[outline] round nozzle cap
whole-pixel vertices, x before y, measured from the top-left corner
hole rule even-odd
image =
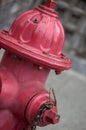
[[[43,117],[43,122],[50,124],[57,124],[59,121],[60,117],[57,113],[57,108],[54,106],[52,109],[48,110],[45,111]]]

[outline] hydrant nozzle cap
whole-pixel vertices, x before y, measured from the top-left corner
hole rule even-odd
[[[57,113],[57,108],[54,106],[52,109],[48,110],[45,111],[43,115],[43,121],[46,122],[53,124],[57,124],[59,122],[60,118],[60,117]]]

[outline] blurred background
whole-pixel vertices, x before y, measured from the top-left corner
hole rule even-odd
[[[50,129],[58,130],[56,129],[63,130],[86,130],[86,0],[57,0],[57,5],[56,10],[59,14],[59,17],[64,27],[65,32],[66,36],[66,40],[64,48],[64,53],[66,53],[68,57],[70,57],[73,63],[72,68],[70,71],[64,72],[59,76],[55,76],[54,72],[52,70],[46,84],[46,86],[48,89],[53,86],[55,90],[58,100],[58,102],[59,112],[61,116],[61,120],[59,124],[54,126],[50,126],[42,129],[49,130]],[[0,0],[0,29],[6,29],[8,30],[10,26],[16,17],[23,12],[29,9],[33,9],[36,6],[40,4],[44,4],[46,0]],[[2,56],[2,52],[0,52],[0,56]]]

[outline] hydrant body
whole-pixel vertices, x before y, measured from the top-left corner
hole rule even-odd
[[[71,65],[71,61],[62,54],[62,52],[64,41],[64,33],[63,28],[58,18],[57,14],[54,10],[55,3],[48,0],[45,6],[40,6],[31,11],[28,11],[23,14],[16,19],[12,25],[9,31],[1,30],[0,33],[0,47],[6,49],[6,50],[1,61],[0,68],[0,130],[25,130],[30,129],[32,130],[36,128],[36,126],[45,126],[49,124],[54,124],[58,123],[60,117],[58,114],[54,92],[52,89],[53,97],[55,98],[51,98],[50,93],[52,92],[49,92],[44,88],[46,80],[48,76],[50,69],[54,69],[58,75],[61,71],[69,69]]]

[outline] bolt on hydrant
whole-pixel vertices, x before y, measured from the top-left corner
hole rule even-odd
[[[59,117],[56,101],[54,90],[52,89],[51,88],[49,92],[44,88],[46,80],[48,76],[50,69],[54,69],[56,73],[56,74],[60,74],[61,72],[70,68],[71,66],[71,62],[62,52],[65,37],[64,35],[64,31],[61,23],[60,23],[58,15],[55,10],[56,3],[54,1],[48,0],[44,6],[41,6],[37,7],[33,10],[29,11],[27,11],[18,17],[13,23],[9,31],[3,30],[0,31],[0,48],[4,48],[5,52],[2,58],[0,65],[0,130],[35,130],[37,125],[43,127],[50,124],[55,124],[59,122],[60,116]]]

